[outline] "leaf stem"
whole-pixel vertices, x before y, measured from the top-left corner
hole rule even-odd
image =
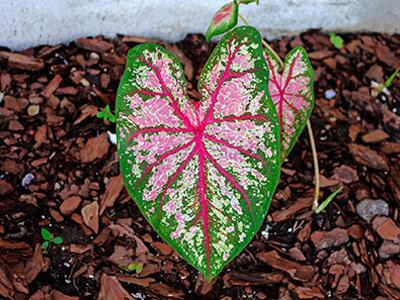
[[[244,23],[248,26],[251,26],[249,22],[239,13],[238,12],[239,17],[243,22]]]
[[[314,166],[315,187],[314,197],[313,206],[313,210],[316,211],[318,207],[319,194],[320,190],[320,185],[319,166],[317,152],[314,137],[312,128],[311,124],[309,120],[307,120],[307,126],[311,147]]]
[[[317,152],[312,128],[311,124],[309,120],[307,120],[307,126],[312,153],[314,167],[315,187],[313,206],[314,213],[317,210],[320,190],[320,185],[319,166]],[[262,38],[262,43],[265,48],[266,48],[275,56],[279,63],[281,68],[285,67],[284,66],[284,62],[271,46],[263,39]],[[251,26],[249,22],[239,13],[240,18],[247,26]]]

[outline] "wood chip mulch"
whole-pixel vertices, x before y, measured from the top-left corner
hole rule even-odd
[[[339,50],[332,46],[327,35],[317,31],[310,31],[295,37],[274,41],[273,45],[282,56],[297,45],[303,45],[308,51],[315,70],[316,105],[311,118],[317,143],[321,171],[322,199],[342,185],[343,190],[322,214],[316,215],[311,212],[313,189],[313,167],[308,135],[304,132],[283,168],[281,180],[264,225],[249,246],[211,283],[207,282],[154,233],[126,192],[120,178],[116,148],[108,136],[115,131],[115,126],[95,117],[96,113],[108,103],[114,109],[115,93],[124,68],[125,56],[130,47],[149,40],[130,36],[120,36],[112,40],[101,37],[79,39],[69,45],[36,47],[16,54],[0,47],[0,298],[23,299],[324,299],[400,299],[400,225],[399,216],[400,194],[400,79],[396,78],[386,94],[371,96],[371,82],[382,83],[400,64],[400,36],[370,35],[343,35],[345,47]],[[202,35],[190,35],[175,45],[156,40],[183,61],[191,98],[199,98],[195,89],[200,71],[214,46],[206,43]],[[46,252],[42,248],[41,227],[64,239],[61,245],[53,244]],[[143,261],[143,269],[138,276],[126,268],[134,261]]]

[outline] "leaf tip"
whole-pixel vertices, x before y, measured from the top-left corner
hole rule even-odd
[[[206,41],[209,42],[213,37],[218,35],[223,34],[234,28],[237,24],[238,20],[238,6],[239,8],[238,2],[235,0],[221,7],[213,17],[205,35]]]

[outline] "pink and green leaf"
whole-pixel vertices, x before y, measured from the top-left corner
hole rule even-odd
[[[227,32],[235,27],[238,21],[238,4],[236,0],[225,5],[219,9],[211,21],[209,26],[205,35],[207,41],[210,41],[213,37]]]
[[[279,120],[281,147],[281,155],[282,161],[288,156],[290,152],[304,128],[309,118],[314,105],[313,75],[313,70],[306,51],[301,47],[296,47],[286,56],[283,71],[279,72],[281,68],[278,60],[275,55],[267,49],[264,49],[265,57],[269,70],[269,77],[268,86],[269,92],[277,111]]]
[[[267,92],[268,70],[264,59],[260,36],[256,30],[250,27],[239,27],[224,36],[203,68],[198,87],[203,99],[199,102],[193,102],[187,96],[182,68],[178,61],[163,48],[153,44],[140,45],[129,51],[126,69],[120,84],[117,99],[117,129],[120,164],[126,187],[143,214],[159,235],[173,247],[185,260],[203,273],[209,279],[218,275],[225,265],[241,252],[259,229],[266,214],[278,181],[280,170],[279,124],[275,108]]]

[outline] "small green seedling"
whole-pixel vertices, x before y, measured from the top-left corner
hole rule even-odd
[[[343,187],[341,187],[327,197],[318,207],[316,210],[317,215],[318,214],[322,212],[329,204],[343,189]]]
[[[127,269],[130,273],[131,272],[135,271],[137,273],[135,274],[140,274],[142,272],[143,268],[143,263],[141,262],[133,262],[127,265]]]
[[[97,118],[102,119],[105,121],[109,120],[110,122],[114,123],[116,122],[116,118],[114,114],[112,113],[109,105],[107,104],[105,108],[101,111],[97,113]]]
[[[399,72],[400,71],[400,67],[399,66],[392,74],[384,83],[379,84],[379,85],[377,89],[378,94],[384,90],[386,88],[390,87],[392,85],[393,81]]]
[[[342,49],[344,45],[344,43],[343,39],[339,36],[332,32],[330,34],[329,32],[330,41],[334,47],[336,47],[338,49]]]
[[[50,231],[45,228],[41,228],[41,235],[44,241],[43,240],[42,246],[41,244],[42,249],[46,250],[50,249],[52,243],[59,245],[63,243],[63,240],[61,236],[54,236]]]

